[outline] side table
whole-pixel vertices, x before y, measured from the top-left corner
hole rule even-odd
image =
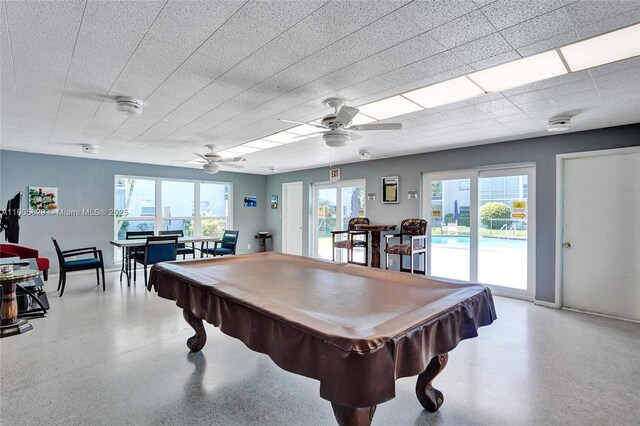
[[[260,252],[266,252],[266,239],[271,238],[272,238],[272,234],[259,233],[254,236],[254,238],[259,239],[260,247]]]
[[[16,285],[30,280],[38,276],[38,270],[27,269],[25,270],[18,270],[4,274],[0,274],[0,282],[2,289],[2,303],[0,309],[0,338],[7,337],[12,335],[25,333],[33,328],[31,324],[29,324],[27,320],[18,318],[18,310],[16,294]]]

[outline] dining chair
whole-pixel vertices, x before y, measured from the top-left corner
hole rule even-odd
[[[178,243],[177,251],[177,255],[182,255],[183,259],[185,259],[187,254],[191,254],[195,260],[195,250],[192,242],[191,247],[187,247],[185,243]],[[158,235],[162,236],[173,235],[179,237],[184,237],[184,233],[183,230],[167,230],[165,231],[159,231]]]
[[[357,225],[366,225],[370,224],[370,220],[366,217],[358,217],[349,219],[347,230],[337,231],[332,231],[332,260],[335,261],[335,255],[336,249],[347,249],[347,262],[364,266],[368,266],[368,251],[369,243],[367,231],[361,231],[357,230]],[[353,259],[353,252],[354,248],[364,248],[364,262],[355,262]]]
[[[143,246],[137,247],[130,247],[126,249],[125,257],[124,261],[128,262],[128,270],[131,271],[131,261],[133,261],[134,275],[137,266],[134,259],[136,255],[143,252]],[[154,236],[154,231],[127,231],[125,234],[125,240],[134,240],[145,239],[150,236]]]
[[[147,266],[155,264],[160,262],[176,260],[178,241],[178,237],[174,235],[172,236],[167,236],[147,237],[143,250],[135,253],[133,262],[142,264],[144,267],[144,281],[146,286],[148,281],[147,276]],[[134,267],[134,284],[136,281],[136,270]]]
[[[102,274],[102,279],[103,291],[105,291],[105,281],[104,264],[102,252],[95,247],[90,247],[68,250],[61,250],[55,238],[51,237],[52,241],[54,245],[59,262],[59,278],[57,291],[60,291],[59,296],[62,297],[65,288],[67,273],[81,270],[96,269],[97,285],[100,285],[100,271]],[[80,259],[66,260],[70,257],[75,258],[86,255],[93,255],[93,257],[88,257]]]
[[[386,269],[389,269],[389,255],[400,255],[400,271],[422,274],[425,274],[425,270],[414,270],[414,255],[422,255],[426,265],[426,250],[427,252],[426,237],[427,221],[422,219],[413,218],[403,220],[401,224],[400,233],[384,235],[385,239]],[[410,269],[403,268],[403,256],[410,256]],[[394,238],[399,238],[399,243],[390,246],[389,241]]]
[[[205,247],[203,242],[201,249],[201,258],[203,255],[203,253],[210,254],[214,256],[235,255],[236,253],[237,242],[239,234],[239,231],[231,230],[225,230],[222,239],[219,241],[214,241],[214,248]]]

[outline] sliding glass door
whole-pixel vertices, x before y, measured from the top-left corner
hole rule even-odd
[[[332,231],[346,230],[350,218],[365,216],[365,180],[353,180],[347,181],[313,184],[313,223],[314,223],[312,240],[313,244],[313,257],[330,260],[332,259]],[[336,250],[336,261],[346,261],[346,256],[342,250]],[[362,254],[354,250],[354,260],[363,263]]]
[[[533,178],[534,170],[533,166],[447,172],[424,174],[423,185],[430,192],[425,194],[423,207],[429,222],[429,234],[427,264],[427,274],[436,277],[483,283],[494,287],[501,293],[529,298],[533,295],[534,277],[534,241],[528,237],[535,230]]]

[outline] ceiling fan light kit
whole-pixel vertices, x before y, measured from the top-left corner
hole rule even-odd
[[[117,96],[116,99],[116,108],[118,112],[124,115],[131,116],[140,116],[142,113],[143,102],[139,100],[132,97],[124,96]]]
[[[547,126],[547,130],[550,132],[561,132],[569,130],[571,127],[571,116],[559,116],[555,117],[548,121]]]

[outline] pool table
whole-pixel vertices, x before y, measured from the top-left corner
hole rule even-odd
[[[341,425],[367,425],[371,423],[376,406],[395,397],[395,379],[418,375],[416,393],[419,401],[427,411],[435,412],[443,402],[443,394],[432,386],[432,381],[446,365],[447,355],[461,340],[476,337],[478,328],[492,323],[496,317],[491,291],[482,285],[438,281],[418,276],[271,252],[246,255],[163,263],[152,267],[148,289],[155,289],[160,297],[174,301],[196,334],[186,341],[190,351],[200,351],[207,341],[203,320],[219,328],[223,333],[241,340],[252,350],[267,354],[277,365],[287,371],[319,380],[321,397],[331,402],[337,422]]]

